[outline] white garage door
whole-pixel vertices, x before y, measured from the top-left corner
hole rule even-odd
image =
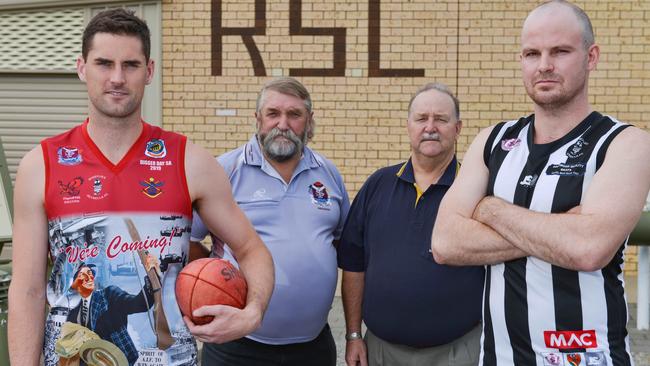
[[[0,75],[0,136],[4,147],[11,176],[13,181],[15,177],[17,166],[21,158],[44,138],[60,133],[83,121],[87,114],[87,97],[85,84],[79,81],[76,75],[47,76],[37,75],[29,75],[13,76]]]

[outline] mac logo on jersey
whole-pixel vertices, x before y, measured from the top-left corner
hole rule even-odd
[[[595,330],[582,330],[578,331],[544,331],[544,338],[547,348],[564,349],[576,349],[595,348],[599,345],[597,343]]]

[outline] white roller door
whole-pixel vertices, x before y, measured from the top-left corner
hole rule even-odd
[[[0,75],[0,135],[6,154],[12,180],[14,180],[17,166],[21,158],[44,138],[60,133],[83,121],[87,114],[87,99],[86,86],[74,75],[47,76],[37,75],[30,75],[12,76]]]

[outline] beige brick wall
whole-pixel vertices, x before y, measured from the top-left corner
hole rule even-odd
[[[302,27],[346,28],[345,76],[298,77],[312,92],[318,128],[311,146],[334,161],[341,171],[352,198],[370,173],[380,167],[406,159],[409,155],[405,126],[406,108],[410,96],[421,84],[436,80],[447,84],[459,95],[464,128],[457,147],[460,157],[479,130],[501,120],[516,118],[531,111],[531,105],[522,86],[517,55],[520,29],[523,19],[536,2],[495,0],[394,0],[381,2],[380,23],[380,68],[424,69],[424,77],[369,77],[369,0],[302,1]],[[291,68],[333,68],[333,37],[329,35],[290,35],[290,0],[266,0],[265,35],[253,36],[268,76],[255,76],[250,56],[240,36],[223,36],[222,76],[212,76],[211,17],[211,0],[163,0],[163,127],[184,133],[217,155],[241,145],[253,132],[253,117],[256,93],[265,81],[276,75],[288,75]],[[601,60],[590,81],[590,98],[594,108],[646,129],[650,124],[643,116],[650,107],[650,1],[589,0],[576,2],[592,17],[597,42],[601,45]],[[255,0],[222,0],[223,27],[255,27]],[[636,271],[636,258],[629,255],[628,271]]]

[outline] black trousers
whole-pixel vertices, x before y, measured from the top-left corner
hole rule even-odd
[[[204,344],[202,354],[202,365],[207,366],[323,366],[336,366],[336,346],[329,325],[326,325],[318,336],[313,341],[283,345],[270,345],[244,338],[222,344]]]

